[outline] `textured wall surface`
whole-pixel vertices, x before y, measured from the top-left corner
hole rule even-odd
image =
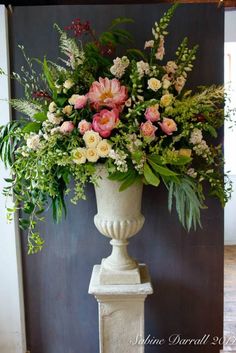
[[[202,216],[203,229],[187,234],[180,226],[175,214],[170,215],[167,210],[167,194],[163,187],[157,188],[145,187],[143,201],[143,212],[146,218],[146,222],[141,233],[131,240],[130,253],[149,266],[155,292],[146,302],[146,333],[156,338],[167,338],[172,334],[179,334],[183,337],[197,338],[207,334],[222,337],[223,327],[223,211],[218,203],[211,199],[207,200],[210,209],[203,211]],[[93,224],[93,216],[96,211],[93,187],[88,187],[87,193],[88,201],[83,201],[74,207],[68,202],[68,217],[61,225],[53,225],[49,212],[44,223],[40,225],[40,230],[46,241],[45,249],[41,254],[34,256],[26,256],[24,235],[22,235],[26,312],[28,347],[31,353],[98,353],[97,303],[92,296],[87,295],[88,286],[93,265],[100,262],[101,258],[109,254],[110,248],[107,240],[97,232]],[[90,20],[98,31],[105,29],[112,18],[119,16],[131,16],[137,21],[131,26],[137,44],[142,49],[144,41],[150,38],[152,24],[168,7],[167,5],[87,5],[44,7],[16,7],[10,19],[11,39],[12,69],[19,70],[22,60],[16,44],[24,44],[29,56],[42,57],[46,53],[49,60],[58,56],[57,47],[57,35],[53,28],[54,21],[63,27],[76,17]],[[190,86],[202,84],[223,83],[223,77],[224,12],[213,5],[184,5],[179,8],[171,25],[166,52],[172,54],[184,36],[189,36],[191,45],[199,43],[200,47],[194,71],[191,75]],[[210,343],[189,346],[179,345],[171,346],[167,344],[163,346],[146,345],[146,353],[205,353],[219,352],[219,346],[212,345]],[[19,87],[13,87],[16,94],[21,94]]]

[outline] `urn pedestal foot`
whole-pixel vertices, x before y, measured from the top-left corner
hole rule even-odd
[[[94,266],[89,288],[89,293],[94,295],[98,302],[99,314],[99,337],[100,353],[144,353],[144,347],[141,340],[144,339],[144,302],[146,297],[153,292],[147,268],[143,263],[139,265],[140,270],[141,282],[140,284],[106,285],[101,284],[99,280],[100,269],[101,265],[96,265]]]

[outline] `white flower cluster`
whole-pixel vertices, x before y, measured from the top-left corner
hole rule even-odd
[[[114,164],[117,166],[117,170],[121,172],[127,172],[128,170],[128,166],[126,161],[127,155],[125,152],[121,151],[116,151],[112,149],[111,149],[109,153],[109,157],[113,159],[114,160]]]
[[[139,61],[138,63],[137,61],[137,69],[139,76],[140,80],[145,74],[148,75],[149,75],[150,71],[150,67],[149,64],[143,61]]]
[[[129,65],[130,61],[129,60],[126,56],[124,56],[121,58],[117,57],[117,58],[113,60],[113,64],[114,64],[110,69],[110,71],[115,77],[120,78],[124,75],[126,69]]]
[[[189,142],[194,145],[201,143],[203,137],[202,135],[202,131],[200,129],[194,128],[192,132],[191,133],[190,139]]]
[[[40,138],[38,134],[32,133],[34,134],[32,134],[27,138],[26,143],[28,148],[34,150],[35,150],[39,149],[40,145]]]
[[[144,165],[146,161],[146,157],[144,154],[141,159],[138,161],[140,162],[138,162],[134,160],[132,160],[134,167],[138,172],[138,173],[142,175],[143,173]]]
[[[127,136],[128,143],[127,144],[127,148],[129,151],[131,153],[135,152],[138,148],[142,146],[142,141],[139,139],[138,138],[136,134],[134,133]]]
[[[209,151],[210,151],[208,146],[205,140],[203,140],[202,131],[196,128],[191,132],[191,134],[189,142],[194,145],[193,149],[197,155],[201,156],[204,158],[208,158]]]

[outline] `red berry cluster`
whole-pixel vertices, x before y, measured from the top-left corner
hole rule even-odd
[[[79,36],[87,32],[90,32],[90,26],[89,21],[82,23],[78,17],[77,19],[73,20],[71,24],[71,25],[65,27],[65,30],[71,30],[73,31],[75,36]]]
[[[51,99],[51,97],[47,92],[41,91],[36,91],[34,92],[33,93],[33,98],[40,98],[38,99],[42,98],[47,99]]]

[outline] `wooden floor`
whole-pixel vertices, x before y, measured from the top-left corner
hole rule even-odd
[[[225,246],[225,277],[224,302],[225,300],[224,307],[224,332],[225,342],[230,339],[229,343],[224,346],[224,352],[230,351],[231,353],[234,352],[236,353],[236,246]]]

